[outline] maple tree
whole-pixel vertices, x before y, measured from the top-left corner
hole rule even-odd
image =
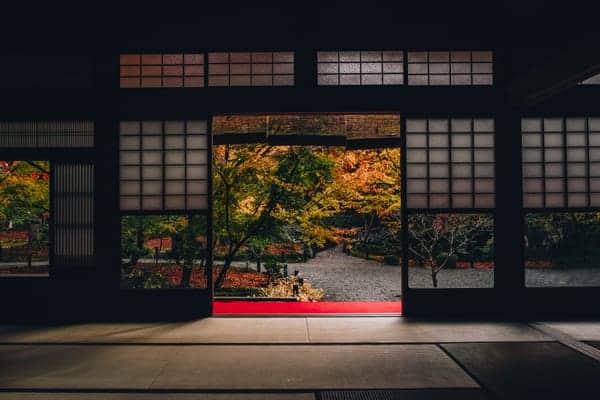
[[[338,203],[338,210],[358,215],[362,221],[362,226],[357,230],[355,239],[364,247],[373,242],[389,241],[393,243],[399,243],[400,230],[401,193],[400,189],[401,175],[400,149],[386,149],[345,151],[338,155],[337,169],[331,198]]]
[[[287,235],[281,222],[297,223],[299,214],[312,208],[310,204],[332,179],[331,174],[332,161],[308,147],[292,146],[270,146],[266,144],[252,144],[250,145],[230,145],[216,146],[213,154],[214,216],[214,229],[217,245],[222,244],[226,247],[224,264],[215,281],[215,287],[221,287],[233,259],[242,247],[250,243],[283,238]]]
[[[49,209],[49,163],[45,161],[0,161],[0,227],[3,231],[8,230],[26,230],[32,219],[37,219],[43,222],[47,220]],[[47,234],[47,225],[44,224],[43,236]]]
[[[193,271],[205,269],[206,249],[206,218],[202,216],[190,215],[151,215],[149,216],[126,216],[122,218],[121,231],[121,252],[124,259],[123,266],[123,273],[126,281],[134,287],[154,288],[174,287],[173,275],[179,278],[176,286],[187,288],[191,286]],[[174,261],[169,268],[161,268],[169,274],[162,274],[158,257]],[[147,263],[154,256],[154,265]],[[150,249],[149,244],[158,245]],[[147,260],[140,264],[143,258]]]
[[[445,268],[449,267],[451,261],[460,255],[468,254],[477,242],[482,240],[492,240],[493,220],[490,216],[482,214],[414,214],[409,216],[409,251],[413,257],[430,270],[433,288],[438,288],[438,274]]]
[[[366,243],[374,230],[383,228],[394,237],[399,236],[400,184],[400,155],[398,149],[362,150],[350,150],[340,147],[308,146],[272,146],[265,144],[215,146],[214,152],[214,215],[216,248],[224,249],[224,264],[215,282],[217,288],[221,286],[233,259],[246,244],[262,253],[267,243],[275,241],[300,242],[307,246],[323,247],[329,242],[339,242],[348,231],[327,222],[333,217],[345,214],[353,214],[362,218],[362,226],[350,230],[351,234]]]

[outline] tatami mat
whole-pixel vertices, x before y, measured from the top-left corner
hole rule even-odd
[[[5,326],[0,328],[0,342],[5,343],[194,343],[200,344],[223,343],[323,343],[419,343],[503,341],[545,341],[553,339],[525,324],[504,322],[458,322],[414,321],[399,317],[365,317],[259,318],[209,318],[191,322],[171,323],[157,323],[119,324],[111,323],[82,324],[59,326]]]
[[[363,342],[430,343],[447,342],[472,342],[495,341],[539,341],[552,340],[548,336],[524,324],[514,323],[486,322],[447,322],[425,321],[413,321],[401,318],[384,317],[378,318],[308,318],[309,338],[311,342],[336,342],[340,343]]]
[[[0,357],[3,361],[3,367],[0,371],[0,388],[110,389],[257,389],[334,389],[476,387],[476,383],[436,346],[430,345],[332,345],[310,346],[303,345],[255,346],[242,345],[238,346],[205,345],[187,346],[63,346],[28,346],[0,345]]]
[[[544,325],[557,330],[578,340],[590,341],[593,340],[600,341],[600,321],[581,321],[579,322],[543,322]]]
[[[501,399],[528,399],[537,398],[546,400],[583,399],[597,398],[600,391],[600,363],[573,350],[559,343],[455,343],[441,345],[484,386]]]

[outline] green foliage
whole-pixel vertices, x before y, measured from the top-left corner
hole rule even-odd
[[[167,278],[158,272],[153,270],[151,259],[154,255],[155,246],[159,251],[159,257],[172,260],[179,264],[183,261],[182,265],[180,287],[189,287],[192,269],[196,267],[197,261],[201,260],[201,266],[206,254],[206,243],[200,243],[201,238],[206,236],[206,218],[202,216],[172,215],[159,215],[155,216],[123,216],[121,224],[121,256],[123,260],[122,282],[125,287],[136,288],[169,288],[169,282]],[[163,248],[167,238],[171,240],[171,249]],[[147,260],[139,262],[143,257]]]
[[[307,147],[282,146],[276,147],[261,145],[219,146],[215,148],[213,161],[214,179],[214,230],[218,247],[226,251],[224,266],[216,280],[216,288],[222,284],[231,262],[243,246],[250,245],[253,252],[261,252],[267,243],[284,239],[292,240],[296,232],[288,227],[298,226],[302,231],[302,238],[308,243],[324,244],[325,239],[315,231],[315,221],[324,216],[328,212],[316,203],[322,194],[323,189],[331,182],[333,162],[321,153]]]
[[[24,161],[0,161],[0,228],[5,229],[12,223],[13,229],[26,229],[30,220],[34,218],[42,218],[49,210],[49,163],[45,161],[28,162]],[[42,234],[47,238],[47,228]]]
[[[325,217],[321,219],[320,223],[324,225],[336,228],[351,228],[359,226],[363,223],[363,219],[361,215],[353,213],[349,213],[340,213]]]
[[[216,255],[225,258],[224,276],[228,266],[247,245],[250,249],[249,254],[263,254],[265,243],[292,242],[321,249],[333,243],[339,243],[342,237],[353,236],[365,253],[385,255],[397,252],[399,248],[400,218],[400,154],[398,149],[366,150],[348,151],[339,147],[295,146],[271,146],[263,144],[216,146],[214,153],[214,201],[215,233],[217,248]]]
[[[131,289],[166,289],[170,286],[166,277],[161,274],[150,269],[122,269],[122,283],[124,288]]]
[[[435,261],[437,265],[441,265],[445,263],[445,268],[448,269],[452,269],[456,268],[456,264],[458,260],[458,256],[455,254],[449,254],[446,252],[441,252],[435,256]],[[467,253],[467,251],[464,252]]]
[[[373,241],[365,242],[360,241],[356,243],[353,247],[353,249],[360,253],[364,253],[366,255],[383,255],[388,254],[388,249],[384,244]]]
[[[394,254],[389,254],[384,256],[384,263],[387,265],[396,266],[400,265],[400,257]]]
[[[359,251],[369,255],[384,255],[396,253],[399,253],[401,246],[395,235],[390,234],[389,230],[384,227],[379,227],[376,229],[372,229],[367,239],[365,239],[360,236],[358,241],[354,244],[354,248]]]
[[[579,267],[584,266],[589,267],[597,264],[600,259],[600,214],[596,212],[577,212],[569,213],[528,214],[526,218],[526,248],[528,260],[545,260],[552,261],[562,267]]]
[[[137,216],[123,216],[121,223],[121,257],[128,260],[127,264],[130,265],[136,264],[137,260],[149,254],[148,249],[143,246],[143,234],[149,221],[143,217]]]
[[[214,161],[214,174],[213,187],[215,200],[213,205],[214,221],[214,231],[217,241],[229,247],[228,257],[233,256],[243,244],[247,243],[252,238],[263,236],[255,241],[257,243],[268,238],[268,227],[274,227],[271,215],[275,206],[270,204],[270,198],[275,190],[271,187],[274,183],[273,174],[275,165],[266,157],[271,150],[267,145],[249,145],[247,146],[219,146],[215,148]]]
[[[265,269],[268,275],[272,278],[280,278],[287,277],[287,269],[288,265],[286,264],[280,263],[272,259],[271,259],[265,263]]]

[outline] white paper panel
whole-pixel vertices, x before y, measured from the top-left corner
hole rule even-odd
[[[575,193],[569,193],[568,196],[568,206],[571,207],[586,207],[587,205],[587,194]]]
[[[427,180],[423,179],[408,179],[407,182],[407,190],[411,193],[426,193],[427,191]]]
[[[429,170],[429,174],[431,178],[441,178],[448,177],[449,175],[450,169],[448,165],[430,165]]]
[[[471,135],[472,134],[453,134],[452,137],[452,147],[470,147],[472,146]]]
[[[484,195],[480,194],[475,197],[475,207],[478,208],[493,208],[495,205],[495,199],[494,195]]]
[[[452,199],[453,207],[456,208],[472,208],[473,206],[473,199],[472,195],[454,194],[452,195]]]
[[[473,191],[472,184],[473,181],[470,179],[453,179],[452,182],[452,191],[456,193],[469,193]]]
[[[478,207],[477,204],[486,204],[484,208],[493,207],[494,179],[494,135],[493,119],[470,119],[464,118],[456,119],[435,118],[431,119],[407,119],[407,171],[410,181],[407,186],[408,195],[429,192],[428,198],[419,197],[419,201],[425,201],[426,205],[420,205],[419,208],[461,208]],[[450,190],[458,195],[456,203],[450,203],[448,194]],[[477,202],[472,199],[485,195],[485,200]],[[471,132],[473,127],[484,133]],[[541,152],[537,150],[538,160],[541,159]],[[452,186],[448,183],[452,176]],[[428,168],[423,164],[430,163]],[[409,208],[413,207],[409,201]]]
[[[165,193],[168,195],[184,195],[186,190],[185,180],[178,181],[170,180],[165,183]]]
[[[419,178],[426,177],[427,175],[427,165],[411,164],[407,166],[407,177],[410,178]]]
[[[472,168],[470,164],[453,164],[452,167],[452,176],[455,177],[472,177],[473,173]]]
[[[449,195],[445,194],[446,195],[430,195],[429,198],[430,204],[430,208],[450,208]]]
[[[138,210],[184,210],[194,209],[194,204],[206,204],[205,200],[199,202],[198,195],[205,195],[207,191],[208,171],[207,127],[205,121],[196,120],[192,121],[174,120],[170,121],[123,121],[120,127],[124,130],[120,140],[121,205],[123,210],[133,211]],[[137,128],[141,126],[141,131]]]

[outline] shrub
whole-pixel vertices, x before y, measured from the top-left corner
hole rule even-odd
[[[400,259],[397,255],[392,254],[384,256],[384,263],[387,265],[397,266],[400,265]]]
[[[446,257],[448,260],[445,266],[445,268],[450,269],[456,268],[456,264],[459,258],[455,255],[448,257],[447,253],[441,253],[436,256],[436,262],[439,266],[440,265],[446,261]]]
[[[381,242],[356,242],[353,246],[353,250],[360,253],[371,255],[384,255],[388,250],[385,244]]]
[[[286,277],[287,273],[287,264],[279,263],[278,262],[273,260],[270,260],[265,263],[265,268],[267,272],[268,275],[274,278],[277,278]]]
[[[131,289],[164,289],[170,286],[167,278],[163,274],[146,269],[138,267],[130,270],[126,268],[122,268],[122,284],[124,288]]]
[[[267,287],[259,289],[261,296],[270,297],[293,297],[293,287],[296,283],[296,279],[278,279],[267,286]],[[313,288],[309,282],[305,281],[303,285],[299,286],[299,290],[298,301],[307,302],[321,301],[324,296],[324,290],[320,288]]]

